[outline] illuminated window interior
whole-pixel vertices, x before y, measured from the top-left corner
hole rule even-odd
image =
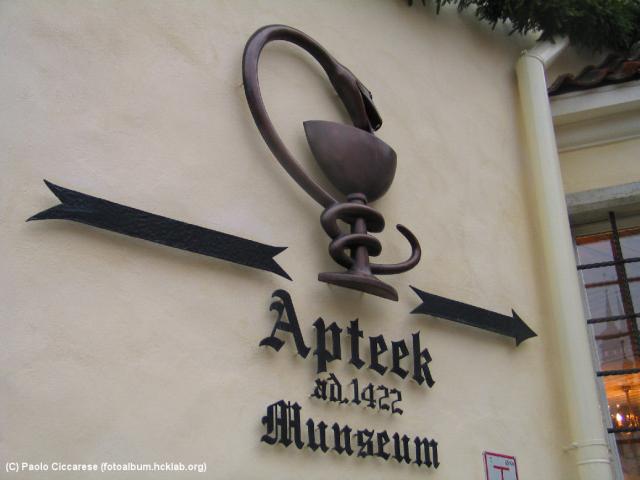
[[[615,438],[625,480],[640,480],[640,337],[638,324],[640,308],[640,227],[618,228],[616,215],[610,212],[608,230],[601,233],[576,236],[578,267],[585,293],[589,328],[595,349],[597,375],[602,381],[607,401],[610,420],[608,430]]]

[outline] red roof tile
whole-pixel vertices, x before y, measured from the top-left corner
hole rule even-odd
[[[564,74],[559,76],[548,89],[549,96],[553,96],[574,91],[585,90],[594,88],[606,85],[615,84],[636,80],[640,80],[640,53],[627,58],[618,55],[610,54],[606,58],[602,63],[596,66],[591,65],[586,67],[576,76],[569,74]]]

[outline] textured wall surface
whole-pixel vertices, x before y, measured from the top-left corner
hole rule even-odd
[[[208,462],[207,478],[245,479],[260,478],[392,478],[483,479],[482,450],[516,455],[521,479],[571,479],[571,461],[561,447],[569,445],[547,316],[529,201],[514,70],[519,51],[527,45],[466,17],[446,11],[439,17],[423,7],[408,8],[405,1],[304,1],[250,1],[7,1],[0,3],[0,165],[0,248],[3,253],[0,286],[0,461],[88,462]],[[395,262],[408,255],[406,243],[392,227],[401,222],[414,231],[423,245],[423,260],[415,270],[387,278],[401,292],[398,304],[317,282],[318,272],[338,270],[325,251],[329,241],[318,223],[321,210],[282,170],[263,143],[247,108],[241,81],[241,57],[245,42],[258,27],[271,23],[284,23],[308,32],[347,66],[370,88],[386,124],[377,134],[398,152],[398,171],[390,191],[374,205],[386,216],[381,262]],[[334,370],[341,379],[379,382],[402,390],[404,415],[396,417],[348,406],[338,407],[309,399],[315,374],[313,361],[295,357],[290,340],[278,354],[257,345],[271,331],[270,294],[279,287],[291,292],[308,345],[317,316],[344,326],[357,317],[366,336],[382,333],[389,340],[408,339],[418,329],[433,358],[431,365],[436,384],[432,389],[338,364]],[[295,281],[62,221],[24,223],[25,218],[56,203],[41,179],[144,210],[287,248],[277,259]],[[305,418],[437,438],[441,464],[438,470],[269,446],[259,442],[266,405],[283,398],[301,403]],[[261,60],[261,84],[267,106],[286,143],[314,175],[318,174],[305,141],[301,122],[308,119],[348,120],[321,69],[307,55],[289,44],[268,45]],[[510,340],[438,319],[408,314],[419,302],[408,285],[506,314],[513,308],[540,335],[515,348]],[[1,478],[93,478],[89,475],[6,474],[3,462]],[[162,474],[162,478],[197,478],[202,475]],[[122,474],[107,478],[140,478],[146,474]]]
[[[561,153],[560,158],[564,185],[566,193],[571,193],[625,184],[640,181],[640,169],[637,165],[640,154],[640,139],[634,139]]]

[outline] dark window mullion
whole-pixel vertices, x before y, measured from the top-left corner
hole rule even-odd
[[[607,429],[608,433],[629,433],[640,432],[640,427],[622,427],[618,428],[614,427],[613,428],[609,428]]]
[[[620,283],[619,288],[625,316],[631,316],[635,314],[634,307],[625,266],[623,263],[617,263],[615,267],[618,279]],[[614,212],[609,212],[609,218],[611,225],[612,232],[611,241],[612,252],[614,261],[619,262],[624,261],[616,219]],[[632,351],[634,359],[634,363],[640,355],[640,332],[636,321],[632,318],[628,318],[627,321],[628,330],[633,333],[631,340]]]
[[[640,313],[635,313],[632,315],[621,315],[605,317],[600,317],[587,320],[587,324],[594,324],[620,320],[639,318],[640,317]]]
[[[598,377],[611,376],[616,375],[620,375],[635,374],[640,373],[640,368],[631,368],[629,369],[607,370],[599,371],[596,373]]]
[[[619,285],[622,283],[618,280],[609,280],[605,281],[597,282],[585,284],[584,286],[586,289],[602,287],[606,286]],[[632,283],[635,282],[640,281],[640,277],[630,277],[632,278],[628,278],[628,283]]]
[[[640,257],[631,257],[631,258],[602,262],[588,264],[578,265],[577,268],[578,270],[582,270],[598,268],[610,266],[624,265],[630,263],[640,262]]]

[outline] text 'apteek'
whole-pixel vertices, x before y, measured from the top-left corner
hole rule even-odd
[[[427,348],[421,349],[419,331],[411,335],[410,349],[405,340],[391,341],[391,364],[383,362],[384,354],[389,351],[389,346],[382,335],[368,337],[370,350],[369,355],[368,368],[383,376],[388,371],[404,380],[412,372],[411,378],[421,386],[424,382],[431,388],[434,383],[428,364],[432,359]],[[278,352],[285,342],[276,336],[278,331],[289,333],[293,338],[298,354],[306,359],[311,350],[305,343],[291,298],[288,292],[280,289],[273,292],[270,310],[277,311],[277,318],[271,334],[260,341],[259,345],[271,347]],[[327,372],[327,363],[342,359],[341,334],[343,330],[334,322],[327,326],[320,316],[313,324],[316,335],[316,347],[313,353],[317,363],[317,373]],[[350,340],[350,356],[348,362],[359,369],[366,365],[360,354],[360,339],[364,338],[364,332],[359,328],[358,319],[352,320],[346,330]],[[328,333],[330,341],[326,342]]]

